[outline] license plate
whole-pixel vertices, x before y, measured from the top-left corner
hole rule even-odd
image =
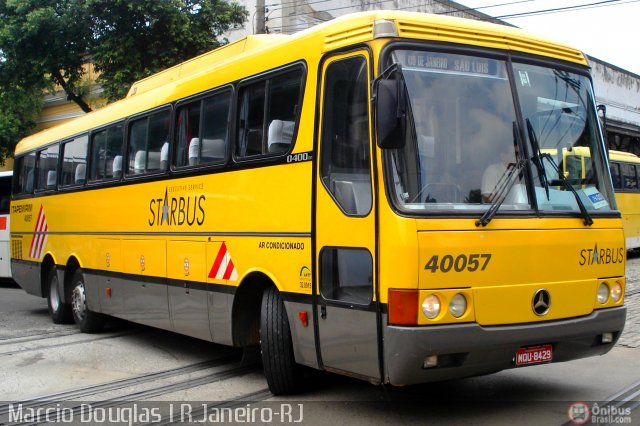
[[[545,345],[541,346],[520,348],[515,355],[515,362],[517,366],[535,364],[548,362],[552,361],[553,357],[553,352],[552,345]]]

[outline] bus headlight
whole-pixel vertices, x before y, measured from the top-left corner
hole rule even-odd
[[[421,305],[423,314],[429,319],[434,319],[439,315],[441,308],[441,304],[439,298],[435,294],[431,294],[426,296]]]
[[[606,282],[603,282],[599,285],[597,295],[597,299],[600,304],[602,304],[606,303],[609,297],[609,291],[610,293],[609,287]]]
[[[457,293],[450,301],[449,309],[451,313],[455,318],[459,318],[466,312],[467,306],[467,302],[465,296],[459,293]]]
[[[622,297],[623,292],[621,283],[617,280],[612,286],[610,292],[611,297],[613,301],[617,303]]]

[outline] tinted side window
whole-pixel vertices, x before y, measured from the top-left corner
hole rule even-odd
[[[364,57],[358,56],[331,63],[326,70],[324,86],[324,103],[322,119],[322,140],[321,165],[322,179],[327,189],[347,215],[367,215],[372,208],[369,137],[368,92],[368,84],[367,63]]]
[[[88,138],[86,134],[71,141],[62,144],[62,160],[60,185],[63,186],[79,185],[85,183],[87,171],[86,169],[87,157],[87,152]]]
[[[95,181],[110,179],[116,179],[122,176],[123,156],[123,124],[118,124],[93,133],[91,145],[91,167],[90,180]]]
[[[320,258],[321,266],[320,288],[324,299],[367,305],[371,302],[373,293],[373,264],[371,255],[367,249],[345,248],[323,248]]]
[[[295,70],[240,87],[239,95],[238,132],[238,142],[236,146],[236,156],[240,158],[284,153],[289,151],[293,142],[294,133],[300,113],[303,76],[302,70]]]
[[[169,144],[170,126],[170,110],[165,110],[134,121],[129,125],[128,166],[128,175],[136,175],[167,170],[170,150]]]
[[[59,152],[59,145],[56,144],[40,151],[38,153],[37,169],[38,179],[36,187],[37,190],[50,190],[56,188],[57,180],[57,167]]]
[[[610,163],[610,169],[612,177],[612,182],[615,189],[621,189],[621,181],[620,164],[618,163]]]
[[[622,164],[622,174],[623,188],[627,190],[638,190],[638,181],[636,171],[636,166],[633,164]]]
[[[229,91],[187,104],[178,108],[176,132],[176,166],[179,167],[209,164],[220,164],[225,162],[228,142],[228,118],[231,98]]]
[[[35,176],[36,154],[34,151],[24,156],[17,158],[15,162],[14,173],[14,194],[18,195],[23,194],[28,194],[33,192],[35,185]]]

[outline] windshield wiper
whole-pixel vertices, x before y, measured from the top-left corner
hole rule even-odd
[[[549,185],[546,174],[542,158],[542,154],[540,148],[535,131],[528,117],[526,120],[526,125],[528,134],[533,150],[533,154],[531,160],[535,165],[537,169],[540,182],[544,189],[548,200],[549,200]]]
[[[487,226],[494,217],[517,180],[527,161],[523,159],[519,159],[516,163],[511,163],[507,168],[496,185],[496,189],[492,192],[491,197],[492,202],[489,208],[475,223],[476,226]]]
[[[571,191],[575,198],[581,213],[583,217],[585,226],[590,226],[594,223],[592,218],[586,207],[574,187],[568,182],[563,173],[559,168],[550,154],[546,153],[547,154],[541,154],[541,160],[547,159],[552,166],[552,167],[557,174],[560,181],[565,187]]]

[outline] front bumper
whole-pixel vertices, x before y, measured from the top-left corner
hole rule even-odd
[[[429,327],[416,327],[388,326],[384,327],[385,382],[397,386],[413,384],[479,375],[516,367],[514,359],[516,351],[520,348],[544,344],[553,344],[553,362],[558,362],[604,354],[612,348],[623,330],[626,317],[626,306],[598,310],[587,316],[556,321],[514,325],[483,327],[477,324],[460,324]],[[438,355],[439,362],[437,367],[426,369],[422,366],[427,355]],[[613,333],[613,342],[604,344],[600,342],[602,333]]]

